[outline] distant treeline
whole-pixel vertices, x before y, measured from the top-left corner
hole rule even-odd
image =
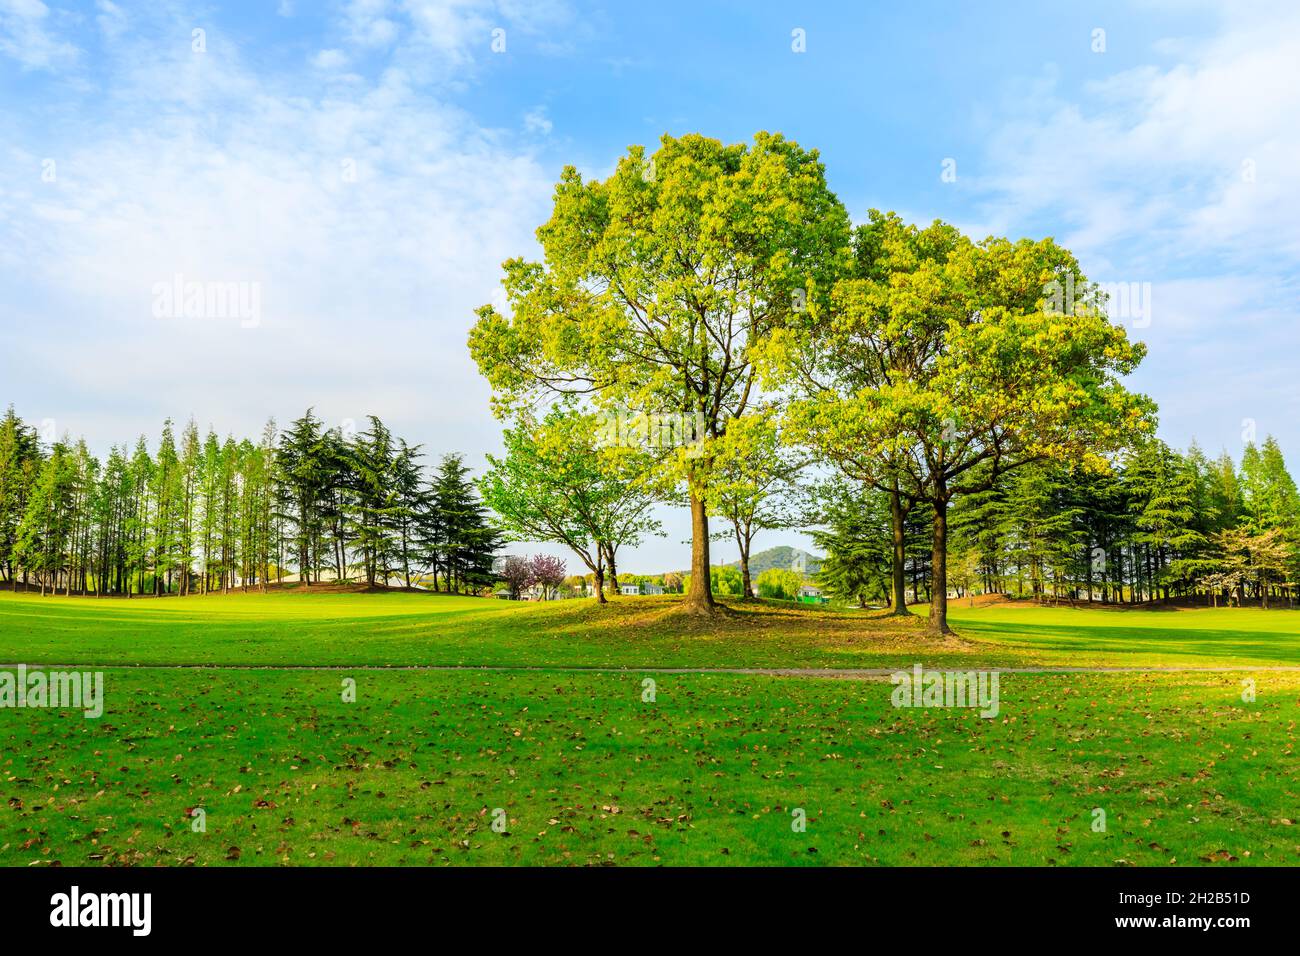
[[[1260,446],[1248,442],[1238,465],[1226,452],[1212,460],[1195,444],[1184,454],[1155,439],[1117,456],[1110,472],[1100,473],[1057,463],[1033,463],[1004,474],[987,490],[958,499],[950,512],[949,585],[957,593],[995,593],[1112,603],[1138,603],[1200,594],[1209,602],[1224,600],[1268,602],[1291,595],[1300,574],[1300,497],[1277,442],[1270,436]],[[890,520],[888,495],[843,485],[826,498],[827,530],[813,535],[828,555],[819,580],[845,600],[889,602]],[[930,599],[930,513],[919,503],[906,517],[906,575],[912,600]]]
[[[169,419],[153,454],[142,436],[133,447],[114,446],[103,463],[91,455],[83,439],[42,442],[36,429],[25,424],[11,407],[0,421],[0,572],[5,583],[76,594],[188,594],[267,586],[293,572],[307,586],[327,581],[358,581],[369,585],[416,584],[448,591],[473,591],[492,586],[492,566],[501,541],[459,455],[446,454],[432,474],[421,465],[422,451],[396,436],[372,415],[363,431],[326,428],[310,409],[281,434],[272,420],[257,441],[201,434],[192,420],[177,437]]]

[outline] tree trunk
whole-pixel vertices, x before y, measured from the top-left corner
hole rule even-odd
[[[603,559],[599,545],[597,545],[597,562],[594,572],[594,583],[598,604],[608,604],[607,599],[604,593],[604,578]]]
[[[600,545],[604,550],[606,562],[608,567],[608,574],[612,588],[617,592],[619,588],[616,566],[615,554],[613,548],[607,545]]]
[[[737,521],[734,525],[735,533],[740,555],[740,567],[742,578],[742,597],[747,600],[753,600],[755,596],[752,586],[749,561],[751,546],[751,538],[742,527],[741,523]]]
[[[892,565],[892,588],[893,594],[891,614],[899,616],[910,616],[912,612],[907,608],[905,567],[906,555],[905,514],[902,504],[901,496],[896,481],[890,495],[890,502],[893,552]]]
[[[693,486],[690,493],[692,520],[692,547],[691,586],[683,605],[692,613],[708,615],[714,613],[716,606],[711,589],[708,520],[705,502],[702,495]]]
[[[929,628],[933,633],[944,635],[952,633],[947,621],[947,583],[946,550],[947,537],[946,514],[948,504],[946,484],[936,477],[936,492],[934,503],[932,566],[931,570],[932,588]]]
[[[1093,570],[1092,566],[1093,560],[1093,544],[1090,536],[1086,536],[1084,555],[1085,583],[1087,594],[1087,599],[1090,605],[1093,600]]]

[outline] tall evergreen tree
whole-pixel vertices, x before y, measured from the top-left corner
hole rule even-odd
[[[493,565],[502,540],[500,533],[490,520],[485,506],[480,500],[461,456],[450,454],[443,456],[431,487],[434,508],[440,517],[440,537],[435,546],[440,557],[445,589],[452,593],[489,586],[494,579]]]
[[[40,465],[41,454],[36,432],[21,422],[11,405],[0,422],[0,569],[13,587],[17,588],[19,562],[15,559],[18,535],[27,507],[28,498]]]
[[[817,498],[824,527],[813,531],[811,535],[815,545],[826,555],[816,578],[818,583],[830,596],[863,607],[873,600],[889,601],[891,595],[892,541],[889,492],[840,481],[818,490]]]
[[[289,524],[300,580],[304,586],[310,586],[315,550],[320,534],[323,487],[328,467],[321,424],[309,407],[302,417],[294,421],[280,437],[277,459],[279,496],[279,512]]]

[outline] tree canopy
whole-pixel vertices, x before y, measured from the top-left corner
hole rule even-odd
[[[931,627],[947,631],[947,511],[953,498],[982,491],[1005,472],[1041,460],[1077,461],[1088,468],[1105,470],[1109,455],[1153,430],[1153,404],[1126,389],[1120,379],[1139,364],[1145,348],[1108,320],[1100,295],[1085,281],[1073,282],[1079,267],[1073,256],[1050,240],[987,239],[976,243],[939,222],[925,231],[903,225],[896,217],[873,215],[877,228],[859,240],[856,274],[837,283],[828,308],[812,310],[801,328],[785,328],[767,342],[764,356],[772,378],[802,382],[808,393],[791,401],[790,431],[859,478],[890,489],[897,480],[933,509]],[[1051,308],[1048,289],[1069,279],[1080,292],[1079,306],[1068,314]]]
[[[848,215],[828,187],[818,155],[777,134],[758,133],[751,144],[725,144],[702,136],[664,137],[652,156],[639,146],[631,147],[608,179],[585,181],[573,166],[565,169],[556,188],[552,217],[537,231],[543,261],[507,260],[503,284],[511,315],[483,305],[469,339],[471,353],[494,390],[494,406],[504,417],[548,391],[580,395],[601,411],[682,415],[699,424],[702,449],[679,448],[657,459],[657,466],[686,487],[692,510],[692,588],[687,602],[697,611],[711,610],[707,497],[715,460],[714,445],[736,421],[763,404],[752,354],[757,344],[827,293],[848,256]]]

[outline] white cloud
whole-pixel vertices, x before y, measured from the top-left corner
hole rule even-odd
[[[7,324],[40,332],[11,339],[2,374],[14,397],[100,442],[124,440],[141,428],[154,435],[163,417],[197,415],[235,433],[254,433],[269,413],[283,420],[311,404],[332,420],[375,413],[434,452],[457,447],[473,456],[494,446],[499,432],[488,413],[488,392],[468,355],[465,340],[473,309],[490,298],[503,259],[532,249],[532,231],[545,217],[553,180],[524,150],[426,91],[416,95],[398,74],[305,97],[295,77],[266,76],[245,65],[228,37],[211,29],[208,55],[192,56],[184,43],[161,59],[155,46],[113,59],[95,121],[83,116],[53,148],[47,131],[19,127],[0,154],[0,287],[6,288]],[[237,320],[155,319],[151,313],[152,289],[179,274],[192,281],[259,283],[262,298],[260,327],[242,328]],[[41,181],[41,155],[52,147],[57,157],[57,180]]]
[[[566,0],[547,0],[522,4],[511,0],[349,0],[343,10],[343,29],[348,43],[360,49],[392,51],[391,69],[398,69],[412,83],[460,81],[474,74],[477,66],[492,54],[495,30],[505,30],[506,52],[514,51],[519,38],[528,38],[534,49],[557,54],[571,50],[575,38],[588,32],[578,24]]]
[[[1300,350],[1300,300],[1295,277],[1300,271],[1300,124],[1300,85],[1294,81],[1300,57],[1300,11],[1289,5],[1222,5],[1217,33],[1207,38],[1156,41],[1148,65],[1122,70],[1067,95],[1053,66],[1022,83],[987,125],[984,162],[965,166],[979,202],[970,218],[980,221],[979,234],[1053,235],[1078,255],[1084,272],[1096,281],[1151,283],[1151,325],[1133,331],[1150,349],[1132,384],[1159,399],[1162,435],[1179,446],[1197,437],[1205,447],[1241,453],[1241,420],[1255,419],[1261,435],[1275,433],[1293,458],[1300,447],[1300,383],[1280,356]]]
[[[412,22],[415,43],[432,49],[452,63],[466,62],[473,59],[474,48],[488,51],[493,26],[492,17],[495,5],[485,0],[408,0],[404,6]]]
[[[77,59],[79,51],[73,44],[54,36],[51,29],[49,8],[39,0],[0,0],[0,53],[13,58],[26,70],[40,70],[55,69],[71,64]]]
[[[397,37],[399,30],[397,24],[389,15],[393,7],[388,0],[349,0],[344,9],[344,15],[349,41],[363,47],[389,47]]]
[[[1300,385],[1290,364],[1275,357],[1300,351],[1300,325],[1295,316],[1296,285],[1264,277],[1223,275],[1154,282],[1151,326],[1137,333],[1151,348],[1133,383],[1160,400],[1162,429],[1170,440],[1183,446],[1195,437],[1211,453],[1224,448],[1239,457],[1243,419],[1256,421],[1260,437],[1272,433],[1294,448],[1295,423],[1300,407]]]
[[[1300,257],[1300,235],[1293,226],[1300,211],[1300,127],[1289,119],[1300,114],[1300,86],[1294,82],[1295,64],[1300,61],[1300,12],[1279,8],[1252,8],[1250,15],[1226,15],[1223,31],[1212,41],[1181,46],[1188,60],[1168,67],[1143,66],[1090,85],[1077,101],[1062,98],[1050,76],[1017,117],[992,135],[986,173],[975,184],[988,195],[988,217],[1004,230],[1010,223],[1039,219],[1065,225],[1061,240],[1086,254],[1118,242],[1141,240],[1152,262],[1213,253],[1248,259],[1257,245],[1291,257]]]
[[[1079,255],[1085,272],[1098,281],[1152,282],[1154,293],[1152,324],[1140,333],[1152,347],[1138,381],[1151,383],[1162,404],[1162,422],[1180,443],[1220,417],[1211,431],[1235,434],[1239,412],[1264,420],[1266,408],[1279,432],[1295,433],[1300,397],[1288,376],[1267,373],[1280,365],[1267,357],[1300,348],[1294,278],[1300,265],[1300,124],[1300,86],[1295,81],[1295,65],[1300,62],[1300,10],[1280,6],[1224,7],[1220,31],[1208,40],[1159,42],[1153,56],[1178,55],[1180,62],[1129,69],[1088,85],[1077,98],[1060,93],[1051,69],[990,136],[984,174],[974,184],[986,199],[980,210],[992,233],[1052,234]]]
[[[127,17],[121,8],[109,0],[96,0],[96,8],[99,12],[96,18],[98,25],[105,36],[110,39],[115,39],[121,35],[127,26]]]
[[[349,59],[345,53],[337,49],[325,49],[318,52],[312,59],[312,65],[319,69],[326,70],[335,70],[340,69],[348,65]]]
[[[524,127],[527,132],[539,134],[545,136],[550,134],[553,128],[553,124],[547,116],[545,107],[537,106],[524,115]]]

